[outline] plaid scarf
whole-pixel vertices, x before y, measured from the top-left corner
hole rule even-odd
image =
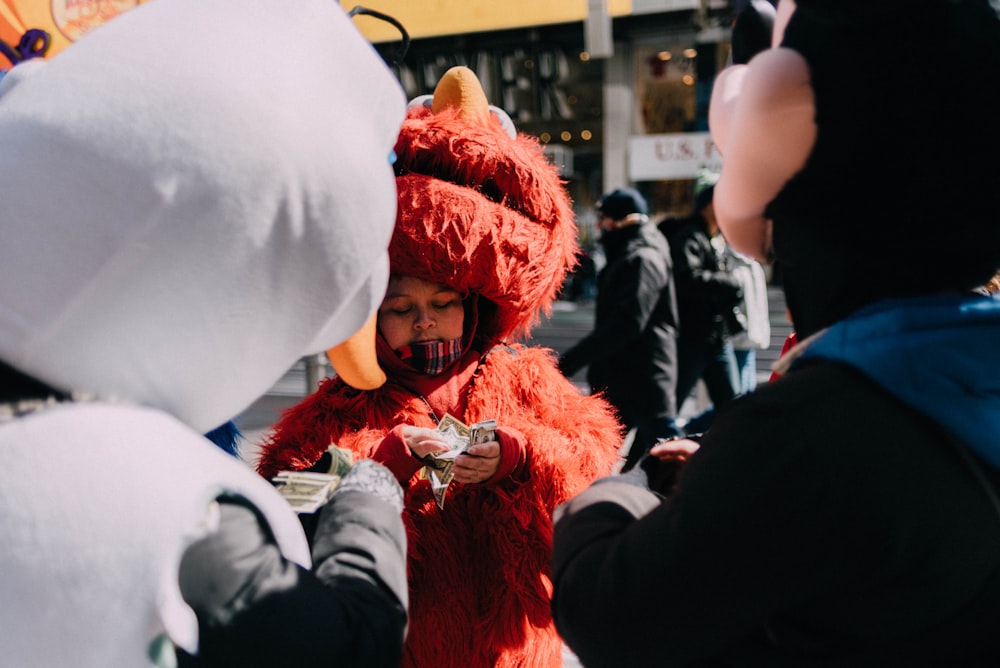
[[[463,349],[463,340],[461,337],[445,341],[425,341],[403,346],[396,350],[396,354],[411,367],[420,372],[430,375],[437,375],[444,371],[449,365],[460,357]]]

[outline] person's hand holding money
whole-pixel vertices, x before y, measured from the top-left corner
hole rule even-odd
[[[455,459],[452,471],[455,481],[466,484],[473,483],[481,483],[490,479],[498,470],[500,462],[500,445],[495,439],[472,445]]]
[[[402,430],[402,437],[407,446],[416,458],[421,459],[426,456],[449,451],[455,446],[442,438],[442,434],[435,429],[406,425]]]

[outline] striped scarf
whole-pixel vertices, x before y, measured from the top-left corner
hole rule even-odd
[[[422,341],[400,347],[396,352],[400,359],[419,372],[429,375],[437,375],[444,371],[447,367],[461,356],[464,340],[460,337],[445,341]]]

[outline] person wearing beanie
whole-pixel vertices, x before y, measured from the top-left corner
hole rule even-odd
[[[604,395],[617,409],[624,425],[633,432],[631,445],[623,465],[624,470],[630,469],[657,440],[678,435],[675,387],[677,380],[677,357],[676,340],[678,319],[670,253],[667,243],[649,220],[646,199],[633,188],[619,188],[606,193],[598,203],[600,240],[607,262],[598,275],[593,330],[560,356],[559,367],[568,378],[586,365],[590,391]]]
[[[721,409],[698,447],[686,440],[656,446],[643,469],[598,482],[556,511],[554,531],[554,613],[560,631],[584,665],[927,666],[991,666],[1000,654],[1000,324],[1000,298],[979,292],[1000,267],[1000,164],[978,159],[1000,153],[1000,7],[988,0],[779,0],[771,49],[721,72],[714,85],[708,121],[724,160],[714,199],[719,225],[734,250],[777,265],[798,343],[779,360],[779,377]],[[930,45],[948,55],[947,62],[915,58]],[[966,141],[928,128],[960,128]],[[862,195],[877,183],[879,197]]]
[[[266,478],[283,469],[323,468],[330,444],[349,449],[356,459],[373,458],[389,467],[406,490],[404,518],[408,537],[410,622],[401,666],[447,668],[523,667],[560,668],[563,645],[551,618],[551,514],[556,506],[614,468],[623,433],[611,407],[601,397],[584,395],[557,370],[554,351],[511,342],[527,336],[541,313],[549,311],[578,252],[577,231],[569,199],[556,170],[533,137],[515,133],[506,114],[491,110],[475,73],[460,66],[447,71],[431,96],[414,100],[397,142],[397,225],[389,246],[391,279],[378,314],[377,355],[388,381],[377,389],[359,392],[335,377],[323,381],[314,393],[284,413],[262,445],[258,469]],[[451,447],[438,429],[457,421],[467,426],[495,419],[495,430],[452,461],[452,483],[436,490],[427,464]]]
[[[267,0],[172,0],[143,4],[97,28],[51,58],[19,62],[0,82],[0,460],[0,651],[4,665],[49,667],[398,665],[408,620],[402,490],[386,468],[372,461],[355,463],[319,512],[311,549],[297,514],[270,482],[204,436],[244,410],[303,356],[352,349],[336,366],[349,378],[369,378],[375,343],[364,324],[374,315],[388,278],[387,248],[394,223],[394,179],[388,159],[405,113],[406,96],[390,70],[336,2]],[[273,38],[288,46],[287,60],[259,58],[259,47]],[[177,46],[179,40],[213,45],[213,55]],[[327,617],[322,627],[307,622],[306,612]]]

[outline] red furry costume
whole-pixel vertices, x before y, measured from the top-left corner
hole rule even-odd
[[[460,67],[445,76],[435,92],[435,111],[422,107],[411,108],[397,144],[398,223],[390,247],[391,271],[445,284],[468,296],[465,326],[477,328],[463,357],[441,376],[425,376],[406,367],[379,336],[378,353],[389,382],[374,391],[359,392],[332,378],[284,415],[263,447],[259,468],[262,475],[312,466],[332,443],[387,464],[407,489],[405,516],[409,542],[410,622],[403,665],[436,667],[561,666],[562,643],[550,616],[551,515],[556,505],[584,489],[593,479],[611,472],[618,458],[623,433],[608,404],[601,398],[583,395],[557,370],[552,350],[502,343],[509,337],[528,333],[541,312],[547,312],[576,256],[576,229],[568,197],[556,173],[532,137],[510,137],[495,120],[439,104],[440,90],[453,84],[486,100],[471,71]],[[437,507],[428,482],[417,475],[421,465],[401,441],[397,424],[432,427],[445,411],[468,424],[495,417],[502,451],[500,469],[486,484],[450,485],[444,509]]]

